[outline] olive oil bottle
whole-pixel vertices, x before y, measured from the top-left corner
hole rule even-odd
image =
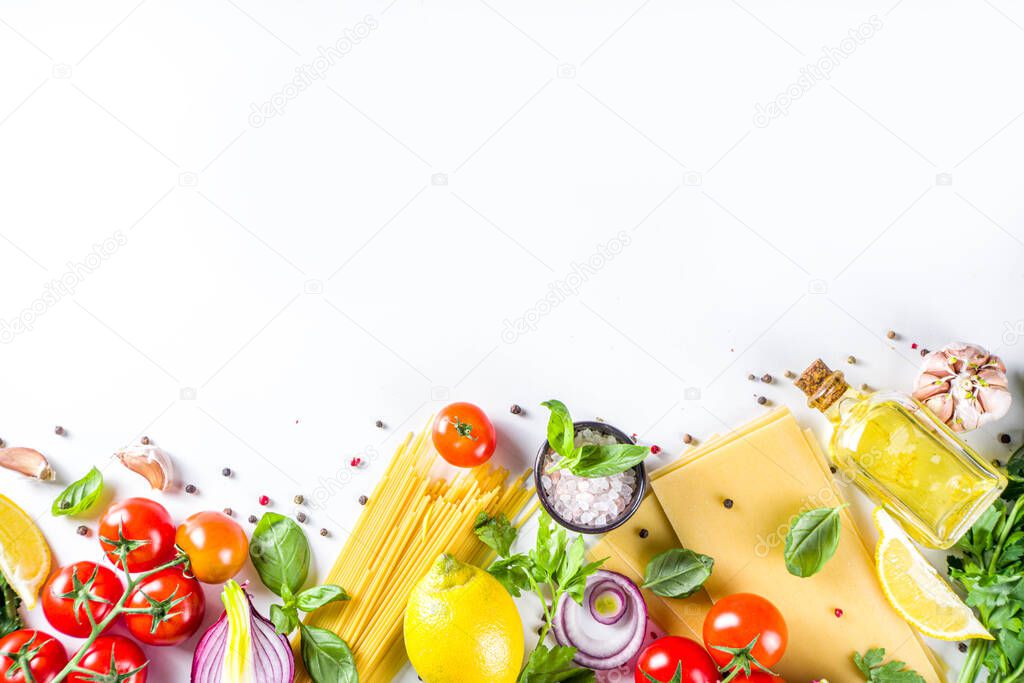
[[[993,502],[1007,485],[1005,476],[980,457],[924,406],[908,395],[897,392],[862,393],[851,388],[840,371],[833,372],[819,358],[794,382],[808,397],[808,404],[824,413],[834,425],[829,450],[834,465],[895,517],[915,540],[931,548],[946,549],[952,546]]]

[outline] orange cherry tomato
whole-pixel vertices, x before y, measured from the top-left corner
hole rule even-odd
[[[205,511],[194,514],[188,518],[178,527],[175,539],[178,546],[189,556],[192,574],[202,583],[220,584],[235,576],[241,568],[248,555],[248,539],[240,526],[225,514],[215,511]]]
[[[470,403],[459,402],[448,405],[440,412],[434,422],[432,433],[433,444],[440,455],[449,463],[455,466],[468,468],[477,466],[487,462],[493,454],[496,447],[496,432],[490,420],[480,408]]]

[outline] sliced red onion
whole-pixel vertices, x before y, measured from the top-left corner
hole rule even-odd
[[[627,605],[625,593],[611,581],[604,581],[595,585],[590,593],[589,604],[592,617],[601,624],[610,625],[614,624],[625,614]]]
[[[598,570],[588,581],[584,594],[584,605],[579,605],[567,594],[563,594],[557,606],[553,629],[556,640],[560,645],[576,647],[577,652],[574,660],[578,665],[597,670],[613,669],[626,663],[637,654],[646,636],[647,610],[646,605],[637,586],[625,576],[611,571]],[[623,613],[613,624],[605,624],[596,619],[589,607],[594,590],[608,591],[608,582],[622,592],[624,607]]]
[[[294,657],[287,638],[277,633],[272,623],[257,612],[248,594],[235,581],[228,581],[222,595],[226,611],[203,635],[195,649],[191,674],[191,683],[232,683],[242,680],[253,683],[294,683]],[[249,645],[247,651],[229,652],[228,648],[234,628],[241,630],[234,634]]]

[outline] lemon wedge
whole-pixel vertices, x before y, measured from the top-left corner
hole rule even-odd
[[[26,609],[31,609],[35,607],[40,589],[47,578],[51,568],[51,554],[50,549],[41,531],[28,514],[6,496],[0,494],[0,570],[13,590],[22,600]]]
[[[993,639],[971,610],[956,594],[950,586],[914,545],[902,529],[880,506],[873,511],[873,518],[880,535],[875,555],[876,571],[887,599],[900,615],[914,627],[926,635],[940,640],[955,641],[978,638]]]

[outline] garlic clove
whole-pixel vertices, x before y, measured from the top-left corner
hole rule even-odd
[[[949,393],[941,393],[923,402],[932,411],[941,422],[948,422],[953,415],[954,409],[953,399]],[[958,431],[954,426],[954,431]]]
[[[920,375],[917,381],[917,385],[913,393],[913,397],[921,401],[924,401],[940,393],[947,393],[950,389],[950,384],[946,379],[927,373]]]
[[[1012,400],[1011,393],[1005,388],[992,385],[988,387],[977,390],[977,399],[988,421],[1005,415],[1009,410]]]
[[[145,478],[154,490],[166,491],[172,486],[173,472],[169,456],[160,448],[150,445],[133,445],[115,452],[114,456],[129,469]]]
[[[13,470],[30,477],[44,481],[49,481],[55,479],[55,473],[45,457],[39,452],[33,449],[21,447],[11,447],[9,448],[0,448],[0,466]]]

